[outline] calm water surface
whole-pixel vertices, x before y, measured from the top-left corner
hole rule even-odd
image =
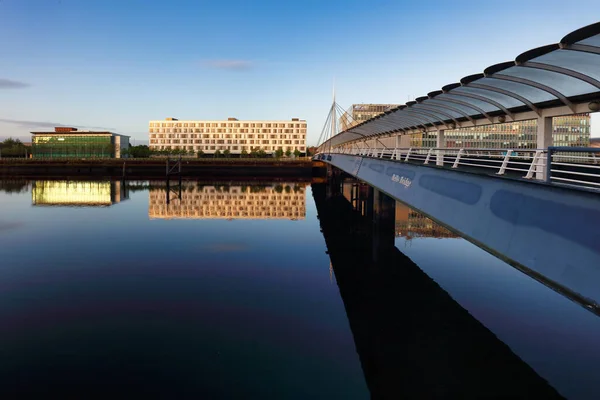
[[[8,398],[35,393],[134,393],[167,398],[265,398],[300,399],[314,398],[367,399],[369,394],[355,342],[330,262],[309,183],[297,182],[238,183],[188,182],[166,188],[164,182],[110,182],[20,181],[0,181],[0,386]],[[599,398],[600,390],[596,379],[600,356],[600,318],[413,211],[398,203],[395,211],[396,247],[409,258],[564,396],[571,398]]]

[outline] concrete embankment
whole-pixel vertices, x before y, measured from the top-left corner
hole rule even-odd
[[[133,160],[120,159],[72,160],[10,160],[0,160],[0,175],[5,177],[9,176],[36,177],[100,176],[123,177],[128,179],[165,177],[168,169],[166,159],[155,159]],[[298,160],[254,159],[183,159],[181,163],[181,175],[195,177],[255,177],[259,176],[296,177],[324,176],[325,172],[325,165],[321,162],[314,162],[308,159]],[[169,164],[173,174],[178,174],[179,167],[173,159]]]

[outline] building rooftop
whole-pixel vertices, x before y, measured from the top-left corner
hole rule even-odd
[[[79,136],[92,134],[97,135],[108,135],[126,137],[131,137],[127,135],[120,135],[122,134],[106,131],[67,131],[63,132],[49,131],[41,131],[39,132],[28,132],[34,135],[58,135],[62,136],[67,135],[77,135]]]
[[[234,117],[229,117],[226,119],[183,119],[167,118],[164,120],[150,120],[150,122],[180,122],[178,123],[185,122],[207,121],[210,122],[306,122],[306,119],[300,119],[295,117],[290,119],[284,120],[240,120]]]

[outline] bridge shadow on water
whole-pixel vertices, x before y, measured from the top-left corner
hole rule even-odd
[[[355,185],[349,200],[343,196],[342,182],[334,180],[331,184],[312,184],[312,189],[322,230],[335,276],[346,311],[366,381],[373,399],[428,398],[474,399],[491,398],[562,398],[557,391],[524,362],[490,331],[472,316],[413,262],[395,247],[395,200],[367,185]]]

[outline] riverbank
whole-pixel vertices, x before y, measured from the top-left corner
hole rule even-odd
[[[130,179],[165,178],[169,169],[171,175],[178,176],[181,170],[181,176],[192,177],[302,177],[323,176],[325,172],[325,163],[308,159],[212,159],[208,158],[200,159],[181,159],[181,169],[175,160],[171,159],[167,164],[167,159],[159,158],[150,159],[102,159],[50,160],[22,159],[6,159],[0,160],[0,175],[4,177],[49,177],[90,176],[117,177]]]

